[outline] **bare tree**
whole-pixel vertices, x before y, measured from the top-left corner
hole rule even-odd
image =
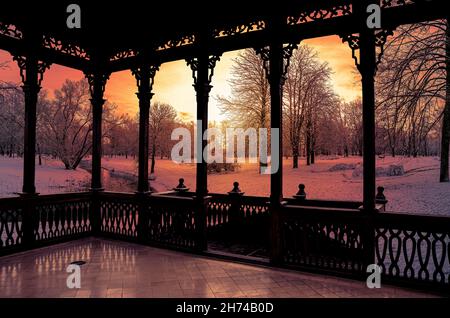
[[[156,102],[151,105],[150,120],[150,136],[151,144],[150,142],[151,156],[151,166],[150,173],[154,174],[155,168],[155,158],[157,150],[163,143],[170,141],[170,133],[175,125],[175,121],[177,113],[173,106],[163,103]]]
[[[257,129],[270,127],[269,123],[270,105],[269,87],[264,68],[263,62],[253,49],[246,49],[234,59],[234,63],[231,70],[232,78],[229,82],[232,90],[232,97],[228,98],[221,96],[216,97],[218,101],[221,112],[227,116],[231,125],[244,128],[252,127]]]
[[[54,95],[55,97],[53,101],[47,104],[43,104],[40,110],[40,130],[41,138],[45,138],[47,144],[50,151],[63,162],[66,169],[76,169],[83,158],[91,151],[92,115],[88,84],[86,80],[76,81],[66,80],[60,89],[55,90]],[[106,137],[110,129],[119,123],[119,118],[114,115],[114,110],[118,107],[107,102],[103,108],[103,137]]]
[[[395,36],[388,42],[385,52],[385,58],[379,68],[377,79],[378,96],[377,115],[380,123],[385,127],[391,152],[394,156],[398,146],[402,144],[406,154],[416,156],[420,153],[428,155],[430,141],[437,136],[432,133],[441,122],[441,155],[440,182],[449,182],[450,109],[449,78],[450,31],[446,20],[437,20],[429,22],[403,26],[398,29]]]

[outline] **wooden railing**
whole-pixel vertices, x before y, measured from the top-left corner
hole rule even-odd
[[[375,235],[375,251],[376,263],[381,265],[383,276],[386,280],[409,285],[414,284],[421,286],[443,289],[450,292],[450,217],[436,217],[417,215],[386,213],[376,214],[374,219]]]
[[[194,250],[198,250],[201,245],[201,237],[198,228],[197,212],[200,206],[197,200],[191,196],[178,196],[171,193],[167,193],[162,195],[156,194],[150,196],[134,194],[101,192],[94,196],[94,202],[98,201],[100,212],[99,226],[97,231],[101,235],[135,241],[152,245],[159,245],[171,248]]]
[[[367,218],[357,210],[347,209],[335,209],[320,207],[315,207],[287,205],[281,209],[280,217],[281,229],[281,263],[287,265],[302,268],[362,276],[364,271],[367,258],[367,245],[371,243],[367,231]]]
[[[90,193],[71,193],[69,194],[63,194],[38,196],[0,199],[0,254],[4,254],[58,242],[66,241],[88,235],[91,233],[90,213],[92,212],[91,207],[92,202]]]
[[[272,212],[267,198],[224,194],[210,194],[207,198],[197,199],[194,193],[177,194],[173,192],[161,194],[144,195],[121,193],[98,192],[94,193],[76,193],[0,199],[0,255],[90,235],[133,241],[139,243],[198,252],[206,249],[207,236],[217,235],[217,229],[222,229],[237,237],[244,234],[268,246],[269,232],[275,230],[281,244],[271,244],[270,249],[278,248],[279,259],[272,259],[276,265],[362,278],[367,277],[366,268],[368,264],[377,264],[381,267],[383,279],[397,283],[450,291],[450,218],[388,213],[367,213],[359,209],[361,202],[320,201],[287,199],[278,211],[279,227],[268,227]]]

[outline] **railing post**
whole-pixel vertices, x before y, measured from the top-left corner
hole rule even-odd
[[[35,237],[34,232],[36,223],[35,204],[33,197],[23,197],[21,203],[22,201],[22,228],[23,234],[22,241],[25,251],[34,247],[35,241]]]
[[[150,200],[150,196],[145,193],[136,192],[136,197],[138,209],[138,220],[137,229],[138,241],[144,243],[148,241],[149,235],[149,218],[148,207],[149,203],[148,200]]]
[[[380,186],[378,187],[377,188],[377,193],[375,199],[375,200],[377,207],[377,211],[380,212],[385,212],[386,210],[386,206],[388,202],[384,194],[384,187]]]
[[[194,204],[197,213],[194,214],[194,221],[196,226],[197,238],[196,250],[203,251],[207,250],[207,211],[209,202],[211,198],[206,196],[202,197],[196,196],[194,198]]]
[[[101,191],[91,191],[91,198],[90,215],[91,231],[93,236],[100,236],[101,232],[101,224],[102,220],[101,215]]]
[[[241,213],[241,198],[244,193],[240,190],[238,182],[234,182],[232,190],[228,192],[230,199],[230,204],[231,202],[229,213],[228,212],[229,218],[229,223],[231,228],[230,235],[241,235],[240,229],[242,225],[243,220],[243,216]]]

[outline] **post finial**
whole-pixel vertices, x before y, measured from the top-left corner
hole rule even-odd
[[[239,183],[235,181],[234,183],[233,181],[233,189],[227,193],[230,194],[238,194],[242,195],[245,193],[241,191],[239,187]]]
[[[298,191],[294,197],[297,199],[301,200],[305,200],[306,198],[305,185],[303,184],[299,184],[298,187],[299,190]]]
[[[180,178],[179,181],[179,185],[178,183],[177,187],[173,188],[174,191],[181,192],[185,192],[189,191],[189,189],[184,183],[184,178]]]

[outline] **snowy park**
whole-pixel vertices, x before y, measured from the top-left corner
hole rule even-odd
[[[398,156],[393,157],[377,158],[377,186],[385,186],[385,194],[388,200],[387,210],[393,212],[450,216],[450,183],[438,183],[439,173],[439,157],[423,157],[411,158]],[[299,168],[293,169],[290,159],[283,160],[283,191],[285,198],[296,194],[299,182],[305,184],[308,199],[353,201],[362,201],[362,157],[355,156],[346,158],[342,157],[318,157],[314,165],[306,166],[305,160],[300,160]],[[90,173],[82,168],[90,165],[89,159],[76,170],[66,170],[60,161],[44,157],[41,167],[36,163],[36,178],[37,192],[45,194],[87,190],[89,187]],[[226,193],[232,189],[232,182],[238,181],[243,192],[250,196],[269,196],[270,176],[259,174],[257,164],[240,164],[236,171],[208,174],[208,190],[212,193]],[[137,162],[131,157],[104,157],[102,161],[104,189],[112,191],[134,192],[136,187],[137,173]],[[156,173],[150,176],[150,184],[153,191],[160,192],[170,190],[178,184],[178,178],[184,178],[186,186],[195,191],[195,164],[178,164],[171,161],[157,159],[155,166]],[[23,159],[0,156],[0,197],[15,196],[21,189]],[[399,172],[389,175],[394,166]]]

